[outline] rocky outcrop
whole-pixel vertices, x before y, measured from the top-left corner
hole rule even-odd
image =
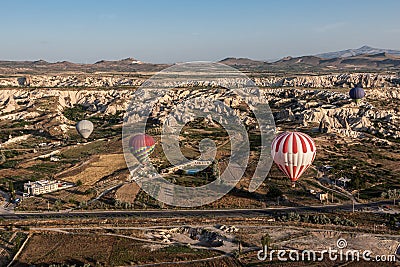
[[[274,113],[274,119],[278,121],[292,121],[296,118],[295,117],[291,109],[285,109]]]
[[[296,123],[305,127],[312,125],[319,131],[325,133],[332,133],[353,138],[363,136],[365,133],[378,134],[382,136],[393,138],[400,138],[400,113],[398,107],[400,92],[399,88],[366,89],[367,95],[366,99],[358,106],[350,101],[347,94],[330,90],[311,90],[280,88],[278,89],[266,89],[268,100],[274,109],[279,110],[274,112],[274,117],[277,124],[288,122]],[[381,103],[378,108],[370,103]],[[386,107],[386,103],[391,104],[392,108]]]
[[[262,87],[293,87],[316,88],[349,88],[359,84],[366,88],[400,87],[400,77],[395,75],[364,73],[356,73],[352,74],[309,75],[302,75],[286,77],[278,76],[268,76],[252,78],[256,85]],[[46,75],[24,76],[16,78],[0,78],[0,86],[15,87],[21,86],[38,87],[107,87],[130,86],[136,87],[142,85],[146,80],[145,78],[135,77],[128,77],[121,74],[113,75],[84,74],[78,75],[63,75]],[[163,82],[164,86],[180,87],[189,86],[204,86],[213,87],[217,85],[214,81],[206,81],[189,83],[184,85],[172,80]],[[220,81],[224,84],[239,84],[244,82],[227,78]]]
[[[394,110],[384,110],[378,109],[366,103],[360,106],[353,106],[351,103],[340,107],[325,109],[322,107],[305,110],[301,112],[302,118],[302,122],[305,126],[311,123],[319,124],[319,131],[323,133],[330,133],[334,132],[349,137],[358,137],[362,135],[361,133],[370,133],[375,134],[379,133],[385,136],[398,139],[400,136],[400,128],[397,126],[400,125],[400,118],[399,113]]]
[[[0,78],[0,86],[9,87],[16,87],[20,86],[27,87],[105,87],[128,86],[139,86],[146,80],[141,78],[129,78],[122,76],[112,76],[112,77],[93,75],[57,75],[53,76],[45,75],[39,75],[37,76],[26,76],[15,78]]]
[[[66,108],[75,106],[76,105],[81,105],[94,112],[98,111],[107,114],[114,114],[117,112],[125,111],[133,96],[134,91],[130,90],[60,90],[54,89],[50,90],[44,89],[12,89],[8,90],[0,90],[0,114],[8,113],[13,111],[17,111],[21,108],[34,107],[36,100],[54,97],[58,98],[54,104],[58,111],[62,111]],[[17,112],[9,116],[14,118]]]
[[[10,95],[6,101],[4,103],[4,108],[2,108],[1,113],[8,113],[13,111],[19,108],[19,106],[17,102],[15,101],[14,96]]]
[[[216,116],[221,124],[232,123],[226,120],[228,116],[240,118],[246,126],[255,126],[256,122],[254,116],[243,104],[259,99],[268,103],[272,107],[276,124],[292,123],[302,127],[314,127],[322,133],[331,133],[351,137],[359,137],[366,133],[376,134],[381,137],[400,138],[400,128],[399,108],[400,88],[389,87],[380,89],[366,89],[367,95],[365,100],[358,106],[351,102],[346,92],[339,92],[332,90],[321,90],[284,88],[256,90],[248,95],[240,97],[229,91],[217,89],[195,89],[182,88],[174,90],[170,90],[165,93],[160,92],[152,106],[151,116],[157,121],[164,123],[169,127],[174,127],[177,123],[193,120],[197,115],[193,110],[199,109],[205,112],[212,111],[217,114],[225,114]],[[55,134],[67,131],[75,123],[66,119],[62,114],[65,109],[80,105],[89,111],[107,115],[120,114],[124,113],[135,96],[135,90],[123,89],[57,89],[12,88],[0,90],[0,120],[31,120],[38,118],[45,122],[35,124],[36,129],[51,129]],[[150,107],[147,102],[131,108],[138,114]],[[171,112],[175,115],[174,120],[166,118]],[[213,105],[214,100],[219,100],[222,105]],[[370,103],[379,103],[384,101],[379,108]],[[215,119],[207,116],[208,121]]]

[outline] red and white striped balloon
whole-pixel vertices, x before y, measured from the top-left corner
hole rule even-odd
[[[314,161],[316,153],[316,146],[314,142],[311,137],[306,134],[299,132],[284,132],[276,137],[273,141],[271,146],[271,150],[272,156],[274,161],[282,172],[284,172],[287,177],[290,178],[293,183],[299,179],[299,178],[312,163]]]

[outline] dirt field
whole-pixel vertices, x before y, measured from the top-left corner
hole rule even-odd
[[[376,255],[391,255],[395,254],[396,249],[399,244],[398,238],[385,238],[371,234],[356,233],[345,233],[337,231],[318,231],[304,228],[290,227],[283,226],[274,228],[265,227],[247,228],[239,234],[239,238],[246,244],[253,246],[260,246],[261,242],[261,237],[266,234],[269,234],[271,238],[271,247],[275,247],[279,249],[292,249],[301,251],[305,250],[322,251],[330,248],[333,250],[338,249],[337,242],[340,238],[346,240],[347,246],[342,250],[357,250],[361,251],[368,250],[372,252],[372,258]],[[278,261],[276,258],[271,261],[267,260],[264,262],[258,260],[256,252],[250,252],[244,254],[241,258],[241,262],[246,266],[338,266],[398,266],[390,262],[377,264],[369,264],[360,258],[360,262],[346,262],[332,261],[326,256],[323,261],[315,262],[310,261],[290,262],[286,262]]]
[[[241,243],[244,249],[237,260],[233,255],[227,256],[217,252],[183,245],[177,246],[157,241],[148,234],[166,232],[169,226],[152,227],[140,230],[136,229],[131,230],[124,227],[120,223],[118,228],[96,227],[88,230],[75,225],[76,229],[66,228],[69,233],[53,232],[35,232],[20,255],[17,262],[14,266],[47,266],[51,264],[75,264],[79,267],[88,262],[92,266],[121,266],[168,262],[181,262],[178,266],[327,266],[365,266],[377,266],[373,264],[369,265],[365,262],[335,262],[326,257],[322,262],[303,261],[282,263],[274,257],[273,261],[259,261],[256,256],[261,244],[261,237],[268,233],[271,238],[271,246],[275,249],[293,249],[301,251],[305,249],[319,251],[330,248],[336,249],[338,238],[344,238],[347,243],[346,249],[353,250],[370,250],[373,255],[390,255],[394,254],[399,243],[399,238],[395,236],[391,237],[384,237],[378,234],[357,232],[342,230],[323,229],[285,225],[269,225],[260,221],[254,225],[249,222],[235,223],[239,231],[233,234]],[[170,239],[186,245],[186,239],[179,240],[180,233],[176,239],[173,233]],[[207,222],[208,227],[203,225],[203,229],[212,229],[214,224]],[[383,263],[378,266],[395,266],[391,263]],[[177,266],[172,263],[168,263],[161,266]],[[163,223],[171,223],[170,219]],[[145,224],[140,223],[140,228]],[[58,231],[63,231],[62,226]]]
[[[7,266],[7,265],[11,260],[22,244],[25,240],[27,236],[27,234],[22,232],[17,232],[0,230],[0,266]]]
[[[70,170],[72,175],[68,176],[68,171],[63,174],[62,180],[75,183],[79,180],[83,182],[81,184],[89,186],[93,185],[99,180],[104,177],[112,174],[114,172],[126,168],[126,163],[123,154],[105,154],[103,155],[95,156],[91,159],[89,163],[82,166],[77,172],[75,168]]]
[[[92,199],[105,190],[114,186],[125,183],[129,176],[129,172],[126,168],[125,162],[122,154],[107,154],[105,155],[93,156],[87,161],[78,167],[73,167],[69,169],[55,179],[73,182],[81,181],[83,185],[75,186],[70,188],[49,193],[34,197],[25,198],[23,202],[18,206],[19,210],[58,210],[75,208],[81,203],[85,203]],[[132,191],[126,193],[126,197],[133,197],[133,200],[137,193]]]
[[[47,266],[50,264],[59,264],[64,263],[82,265],[88,262],[92,266],[110,266],[135,265],[160,262],[177,261],[186,261],[211,257],[220,255],[216,252],[206,250],[194,249],[184,246],[161,246],[152,251],[147,243],[127,238],[106,235],[86,234],[42,233],[40,234],[34,234],[28,242],[26,247],[19,257],[17,262],[12,266],[29,266],[34,264],[36,266]]]
[[[130,203],[134,203],[136,196],[138,193],[140,189],[140,187],[135,183],[129,183],[122,186],[116,191],[115,195],[115,199],[119,200],[121,202]]]

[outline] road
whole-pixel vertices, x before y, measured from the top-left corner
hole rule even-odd
[[[0,200],[0,218],[2,217],[1,214],[10,213],[12,213],[14,210],[15,204],[10,203],[10,195],[7,193],[1,190],[0,191],[0,196],[5,200],[3,201]]]
[[[82,211],[60,212],[28,212],[6,213],[1,214],[0,218],[7,219],[24,219],[57,218],[87,218],[91,217],[100,218],[126,217],[149,218],[169,218],[184,217],[193,218],[200,217],[204,218],[211,217],[253,217],[273,215],[273,214],[283,212],[321,212],[344,211],[353,211],[353,204],[343,204],[341,205],[328,205],[312,206],[267,208],[263,209],[233,209],[205,210],[201,209],[193,210],[129,210],[107,211]],[[391,199],[386,201],[382,201],[363,204],[355,204],[354,208],[358,210],[366,208],[373,208],[378,209],[379,206],[392,204]]]

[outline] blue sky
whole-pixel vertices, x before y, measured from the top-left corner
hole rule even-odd
[[[216,61],[228,57],[245,57],[262,60],[274,59],[289,55],[295,56],[360,47],[364,44],[382,48],[400,49],[400,24],[398,20],[400,1],[363,1],[359,0],[345,1],[292,0],[260,1],[255,0],[245,1],[176,1],[172,0],[158,1],[76,1],[72,0],[58,1],[17,1],[0,1],[0,60],[32,60],[43,59],[52,62],[66,60],[74,62],[91,63],[103,59],[112,60],[133,57],[143,61],[161,63],[202,60]]]

